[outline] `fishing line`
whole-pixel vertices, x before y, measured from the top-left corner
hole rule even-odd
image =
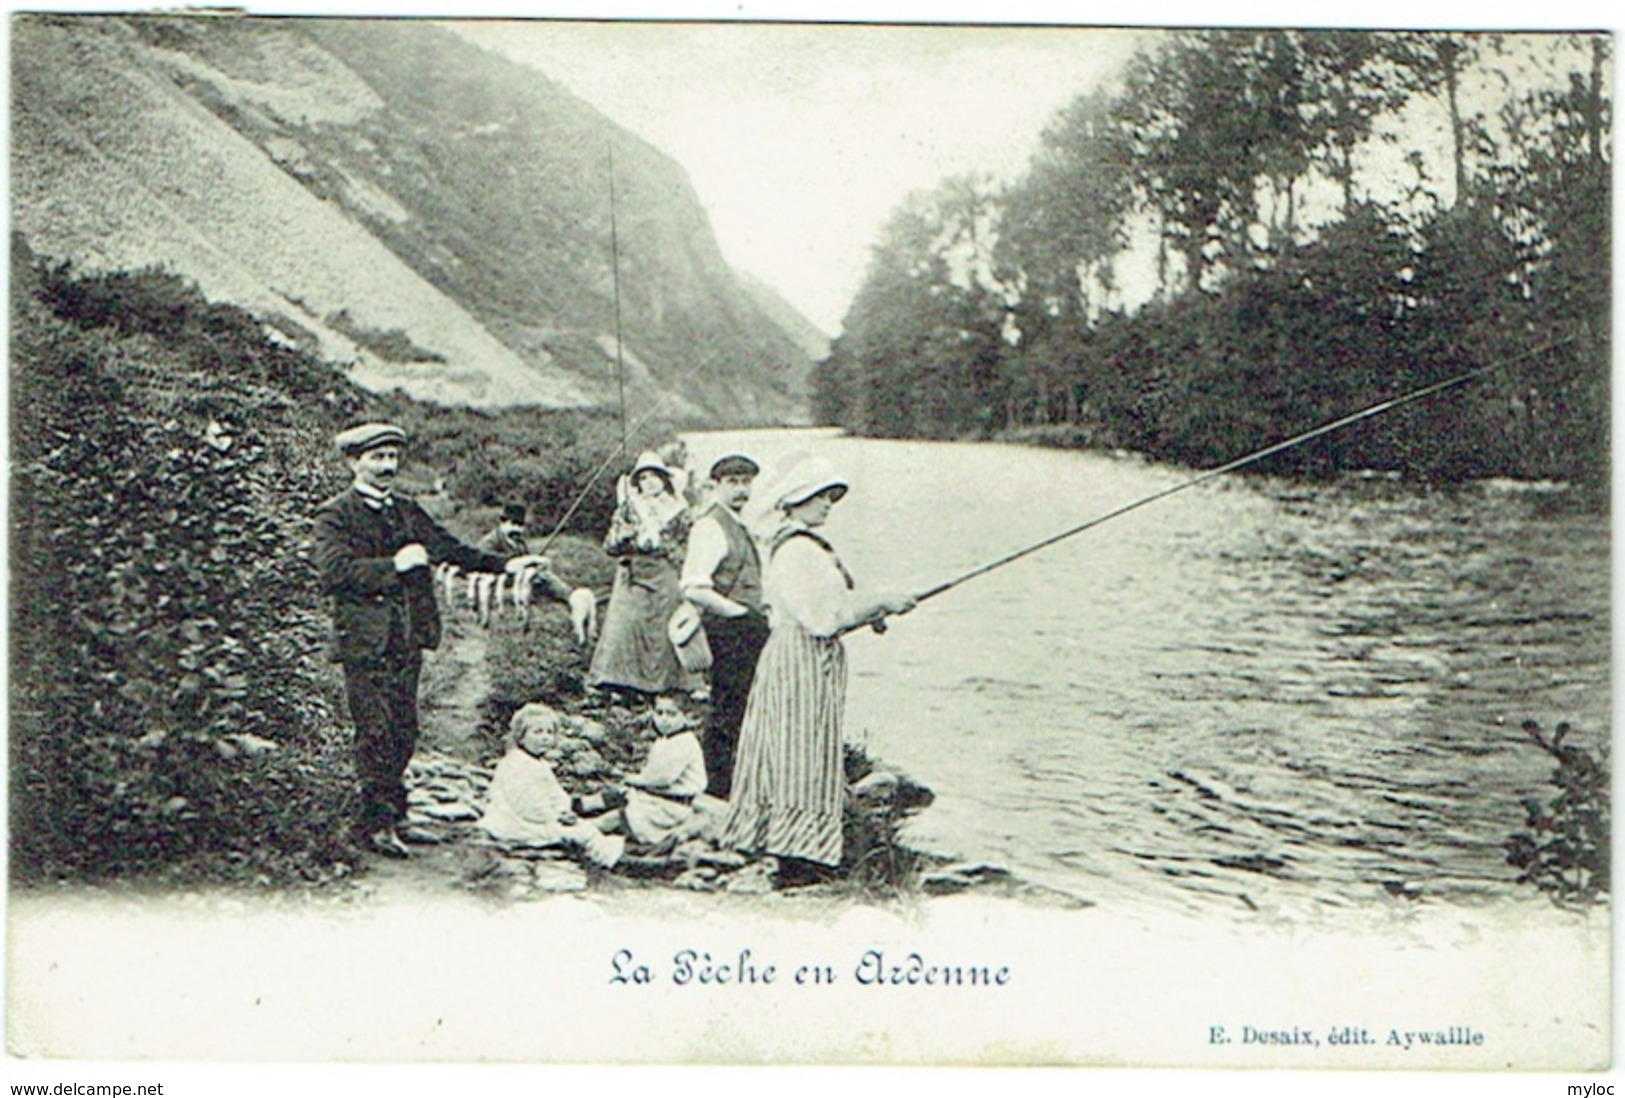
[[[545,555],[546,551],[557,539],[566,525],[580,507],[600,478],[618,459],[625,460],[626,444],[624,435],[621,450],[612,450],[579,491],[570,506],[539,549],[535,555]],[[709,362],[698,363],[689,371],[689,375],[683,375],[661,395],[642,417],[632,426],[630,437],[634,437],[649,420],[676,391],[676,385]]]
[[[676,386],[696,372],[703,363],[696,365],[670,385],[637,423],[628,428],[624,373],[621,300],[619,279],[617,207],[612,143],[606,142],[609,190],[617,387],[619,404],[620,446],[618,451],[613,450],[589,478],[535,554],[541,556],[552,546],[603,474],[619,458],[623,463],[629,458],[630,441],[676,390]]]
[[[617,210],[613,153],[613,143],[606,142],[608,165],[608,183],[610,207],[613,303],[616,344],[616,373],[620,415],[621,437],[621,454],[624,460],[628,455],[629,441],[627,427],[624,365],[623,360],[621,302],[619,275]]]
[[[1576,334],[1550,343],[1519,355],[1476,369],[1381,402],[1255,451],[1151,494],[1140,498],[947,580],[914,596],[917,602],[923,602],[975,578],[1014,562],[1059,542],[1175,494],[1332,432],[1394,409],[1460,386],[1516,363],[1551,351],[1578,339]],[[877,622],[864,621],[840,631],[845,633]]]

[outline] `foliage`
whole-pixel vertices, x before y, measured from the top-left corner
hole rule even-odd
[[[585,689],[585,675],[590,652],[577,645],[567,628],[536,627],[524,632],[516,627],[505,626],[493,630],[488,642],[487,656],[490,690],[482,705],[480,727],[483,738],[492,745],[501,743],[513,714],[530,702],[541,702],[558,709],[577,708]]]
[[[1544,804],[1534,798],[1525,799],[1526,827],[1507,840],[1507,863],[1519,870],[1518,882],[1534,884],[1560,905],[1586,906],[1610,894],[1610,805],[1608,744],[1604,743],[1596,755],[1566,740],[1573,729],[1566,723],[1560,723],[1548,739],[1537,722],[1530,720],[1521,726],[1533,743],[1558,763],[1549,780],[1558,793]]]
[[[931,865],[930,858],[901,841],[900,828],[907,816],[932,802],[932,792],[899,775],[896,792],[878,805],[866,805],[850,794],[843,801],[842,837],[843,849],[839,878],[844,889],[859,893],[891,896],[916,891],[921,873]],[[876,772],[877,765],[864,746],[847,741],[842,744],[844,782],[850,787]]]
[[[1276,456],[1262,469],[1320,477],[1368,467],[1448,482],[1497,475],[1607,483],[1610,285],[1608,40],[1602,35],[1522,40],[1522,53],[1503,50],[1493,36],[1230,30],[1168,34],[1130,64],[1118,88],[1085,95],[1055,115],[1025,176],[1000,191],[960,178],[908,199],[889,220],[838,340],[812,380],[816,417],[873,436],[1064,438],[1209,467],[1439,380],[1494,366],[1474,384]],[[1405,112],[1435,99],[1451,113],[1453,185],[1434,181],[1421,149],[1399,150],[1414,182],[1375,169]],[[1121,269],[1153,248],[1157,251],[1156,289],[1147,300],[1127,298]],[[1495,93],[1500,110],[1467,109]]]
[[[422,362],[443,363],[447,361],[444,356],[416,345],[405,331],[399,328],[384,330],[367,328],[357,322],[348,311],[342,309],[326,318],[328,326],[352,339],[360,346],[372,352],[384,361],[400,363]]]
[[[330,370],[266,339],[252,317],[210,302],[169,274],[138,271],[75,280],[65,268],[41,268],[21,245],[13,260],[13,399],[26,416],[13,416],[12,849],[14,870],[23,879],[57,874],[116,875],[206,860],[230,876],[319,877],[343,858],[332,821],[347,807],[338,774],[345,744],[335,733],[336,681],[323,656],[326,627],[306,546],[307,509],[325,487],[324,449],[334,423],[357,399]]]
[[[815,411],[844,413],[843,423],[877,436],[953,437],[988,426],[1006,405],[1000,348],[1000,309],[992,269],[991,240],[985,237],[995,201],[982,181],[961,178],[948,181],[935,192],[913,196],[886,224],[866,281],[847,315],[844,332],[812,380]]]
[[[235,306],[207,301],[187,279],[166,270],[115,271],[91,274],[76,271],[72,263],[36,264],[25,242],[13,237],[13,264],[20,269],[22,285],[58,318],[82,329],[105,329],[115,336],[148,336],[162,342],[179,366],[271,386],[290,397],[320,401],[339,419],[361,407],[360,396],[330,367],[305,354],[268,342],[257,319]]]
[[[376,399],[375,413],[400,424],[412,440],[409,474],[426,469],[444,476],[449,496],[467,506],[489,507],[511,502],[524,503],[530,514],[530,528],[544,537],[568,517],[564,530],[597,539],[607,530],[614,504],[613,482],[631,461],[622,461],[619,422],[612,413],[519,408],[493,412],[426,405],[398,395]],[[670,434],[671,426],[659,420],[644,423],[630,447],[634,455],[640,442]],[[596,474],[595,491],[586,487]]]
[[[19,238],[13,254],[13,397],[28,414],[14,416],[11,850],[18,879],[146,875],[277,884],[328,881],[350,872],[345,838],[354,809],[342,684],[326,653],[328,622],[309,554],[309,509],[344,483],[329,439],[341,425],[380,416],[398,420],[412,434],[419,475],[440,470],[462,498],[530,503],[538,526],[565,510],[620,443],[616,422],[606,416],[448,410],[357,392],[328,367],[274,339],[247,313],[210,302],[175,275],[156,270],[89,275],[38,262]],[[574,644],[562,606],[538,606],[536,630],[493,636],[494,689],[487,720],[498,738],[514,708],[536,697],[579,697],[586,654]],[[595,526],[592,543],[567,535],[549,550],[558,572],[572,585],[605,587],[610,569],[595,540],[608,519],[593,509],[614,492],[602,481],[578,521]]]
[[[523,625],[510,618],[495,619],[487,644],[487,666],[490,691],[482,706],[481,731],[493,745],[502,743],[512,714],[527,703],[539,701],[558,709],[580,708],[591,649],[576,642],[563,605],[546,601],[533,608],[530,622]],[[598,545],[565,535],[549,551],[556,572],[569,586],[608,590],[613,567]]]

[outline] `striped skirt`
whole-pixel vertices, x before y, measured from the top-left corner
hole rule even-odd
[[[723,830],[723,844],[738,849],[806,859],[837,866],[841,859],[844,782],[842,759],[842,724],[847,682],[847,660],[840,640],[816,637],[797,625],[776,626],[764,647],[747,702],[733,778],[729,813]]]

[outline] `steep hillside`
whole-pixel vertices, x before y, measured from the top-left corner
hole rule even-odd
[[[817,363],[829,356],[832,338],[809,320],[770,285],[746,271],[736,270],[736,276],[740,284],[768,317],[793,338],[811,363]],[[810,379],[810,371],[791,370],[786,378],[791,391],[800,402],[805,400]]]
[[[614,399],[616,345],[608,167],[613,154],[623,350],[633,415],[661,400],[664,414],[722,423],[782,422],[798,415],[789,381],[809,365],[799,345],[734,281],[681,167],[539,74],[483,52],[433,23],[395,20],[308,20],[183,16],[20,16],[13,20],[13,224],[42,254],[99,269],[163,265],[196,280],[210,297],[242,305],[297,343],[352,366],[358,384],[450,404],[576,406]]]

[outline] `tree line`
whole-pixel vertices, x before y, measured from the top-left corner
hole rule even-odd
[[[1484,365],[1498,367],[1470,389],[1277,457],[1273,471],[1316,475],[1369,467],[1449,480],[1500,474],[1602,482],[1607,476],[1609,378],[1611,45],[1606,36],[1229,30],[1168,33],[1132,60],[1115,85],[1077,98],[1049,120],[1025,173],[1010,183],[963,175],[911,196],[889,217],[831,352],[812,377],[814,418],[867,436],[1026,439],[1054,444],[1131,450],[1193,465],[1213,465],[1363,406]]]

